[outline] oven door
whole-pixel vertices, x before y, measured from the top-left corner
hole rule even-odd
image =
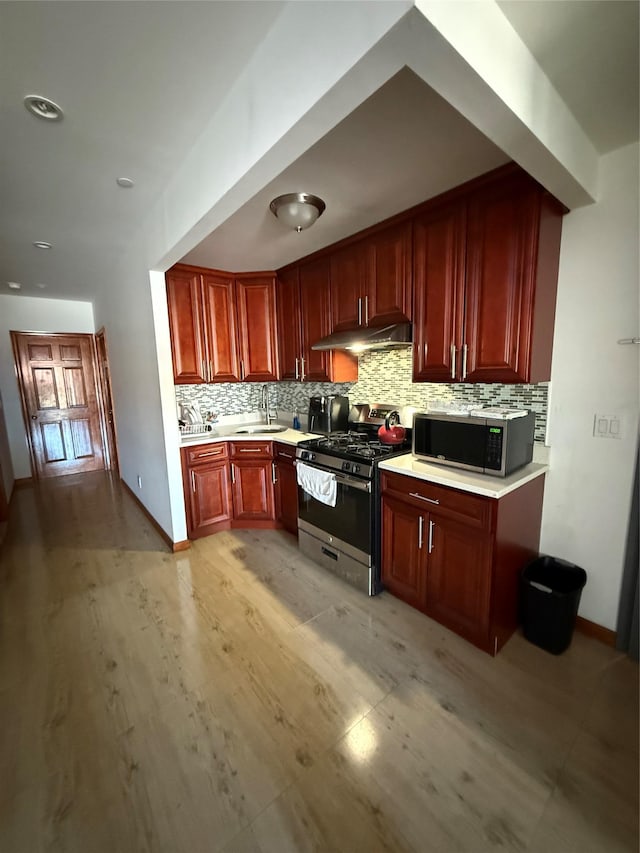
[[[300,528],[335,546],[345,553],[362,562],[370,564],[372,537],[372,513],[371,482],[342,474],[338,472],[330,472],[335,474],[337,486],[336,506],[332,507],[322,503],[307,493],[302,487],[298,484],[298,515]],[[319,470],[325,471],[328,469],[311,465]]]

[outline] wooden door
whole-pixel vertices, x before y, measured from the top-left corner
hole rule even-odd
[[[238,521],[265,521],[274,520],[273,479],[271,460],[242,460],[232,462],[233,518]]]
[[[217,461],[189,469],[188,497],[189,501],[189,537],[197,537],[209,533],[212,525],[230,521],[231,513],[229,471],[229,464],[225,461]]]
[[[427,559],[426,582],[426,596],[427,612],[430,616],[453,630],[474,641],[486,641],[489,627],[491,580],[491,536],[484,530],[432,513],[428,520],[433,526],[429,535],[428,525],[424,540],[428,543],[431,535],[431,549]]]
[[[363,295],[365,291],[365,278],[367,269],[365,247],[364,241],[347,246],[330,254],[330,290],[331,312],[331,332],[350,330],[366,325],[364,312]]]
[[[297,535],[298,509],[298,489],[295,469],[291,463],[282,461],[274,461],[276,475],[274,492],[275,498],[275,516],[289,532]]]
[[[278,364],[276,340],[276,323],[275,278],[273,274],[265,273],[236,277],[236,301],[238,313],[240,365],[240,375],[243,380],[265,382],[278,380]]]
[[[165,274],[174,377],[175,384],[196,384],[205,382],[207,377],[207,355],[205,349],[202,310],[201,278],[199,273],[187,269],[173,268]]]
[[[233,278],[222,273],[204,273],[202,279],[203,309],[207,359],[207,374],[209,382],[235,382],[240,380],[240,374],[238,352],[235,295],[235,287]]]
[[[301,365],[300,360],[302,352],[300,326],[300,304],[298,268],[294,267],[277,274],[277,312],[280,376],[281,380],[299,380],[301,376]]]
[[[365,319],[369,326],[378,327],[391,323],[406,322],[411,319],[411,222],[405,222],[385,229],[367,238],[367,261],[368,265],[367,286],[365,297]]]
[[[59,335],[43,336],[11,332],[12,335],[34,472],[40,478],[104,469],[104,452],[102,439],[92,336],[88,335]]]
[[[528,381],[529,351],[528,345],[531,327],[535,281],[537,232],[537,192],[519,181],[510,180],[480,191],[470,200],[468,208],[468,243],[466,267],[466,309],[464,342],[468,347],[466,379],[473,382],[523,383]]]
[[[424,610],[425,606],[425,561],[426,547],[425,532],[426,514],[408,504],[383,494],[382,501],[382,546],[381,571],[382,583],[387,590],[412,606]]]
[[[430,211],[414,221],[414,255],[413,270],[414,292],[414,356],[413,375],[414,381],[449,382],[457,381],[459,375],[461,336],[464,308],[465,207],[463,203],[455,202]]]
[[[105,468],[118,472],[119,467],[118,463],[117,438],[113,405],[113,396],[105,333],[104,328],[96,334],[97,363],[102,405],[102,411],[106,437]]]
[[[312,345],[330,333],[330,321],[329,265],[327,258],[321,258],[315,261],[302,265],[299,269],[301,324],[301,349],[304,362],[304,379],[313,382],[331,382],[330,369],[330,353],[326,351],[315,351],[311,349]]]

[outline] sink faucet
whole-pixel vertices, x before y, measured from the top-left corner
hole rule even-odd
[[[267,427],[271,424],[272,417],[272,413],[270,409],[269,394],[269,389],[268,384],[263,384],[261,388],[261,408],[264,409],[265,415],[265,420]]]

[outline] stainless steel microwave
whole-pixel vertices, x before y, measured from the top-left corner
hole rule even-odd
[[[417,459],[486,474],[504,477],[532,461],[535,421],[535,414],[530,411],[525,414],[508,419],[472,416],[461,416],[431,413],[417,413],[413,416],[412,452]]]

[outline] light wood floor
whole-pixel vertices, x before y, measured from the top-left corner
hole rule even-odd
[[[300,556],[294,538],[274,531],[235,531],[198,541],[191,551],[172,556],[129,497],[105,474],[87,474],[16,491],[7,536],[0,553],[0,849],[3,853],[80,852],[244,853],[422,851],[532,851],[536,853],[609,853],[638,850],[638,666],[595,640],[576,634],[570,651],[556,658],[515,636],[494,660],[388,595],[367,599]]]

